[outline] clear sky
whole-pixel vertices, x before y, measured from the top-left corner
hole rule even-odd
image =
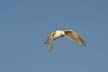
[[[0,0],[0,72],[108,72],[108,37],[108,0]],[[52,32],[61,29],[70,29],[74,30],[80,34],[86,41],[87,43],[87,47],[79,46],[76,45],[73,41],[66,39],[62,38],[55,41],[54,44],[54,51],[52,55],[50,56],[48,52],[47,45],[42,44],[46,39],[48,35]]]

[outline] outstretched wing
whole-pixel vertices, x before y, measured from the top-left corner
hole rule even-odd
[[[73,39],[75,43],[79,45],[83,45],[86,46],[86,43],[85,42],[75,31],[71,30],[64,30],[65,34],[65,36],[72,39],[72,41]]]
[[[53,38],[52,34],[50,35],[49,35],[47,40],[48,48],[49,53],[52,53],[53,47]]]

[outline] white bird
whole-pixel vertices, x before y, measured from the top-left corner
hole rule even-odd
[[[47,44],[48,44],[48,49],[49,53],[52,53],[53,45],[53,40],[55,40],[61,37],[63,37],[68,38],[72,40],[78,45],[82,45],[86,46],[86,43],[85,42],[75,31],[71,30],[58,30],[56,31],[51,33],[48,37],[46,42],[44,43]]]

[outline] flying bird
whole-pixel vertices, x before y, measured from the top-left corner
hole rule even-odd
[[[74,41],[77,45],[81,45],[86,46],[86,42],[77,34],[78,33],[72,30],[58,30],[56,31],[51,33],[48,37],[46,42],[44,43],[47,44],[48,44],[48,49],[49,53],[52,53],[53,47],[53,41],[59,38],[63,37],[68,38]]]

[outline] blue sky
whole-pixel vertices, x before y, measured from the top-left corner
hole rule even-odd
[[[108,1],[106,0],[51,0],[0,0],[0,72],[108,72],[108,42],[108,31],[108,7]],[[70,29],[74,30],[80,34],[86,41],[87,43],[87,47],[79,46],[76,45],[73,41],[66,39],[62,38],[54,42],[54,51],[53,53],[50,57],[48,53],[47,45],[42,44],[46,39],[48,35],[52,32],[61,29]]]

